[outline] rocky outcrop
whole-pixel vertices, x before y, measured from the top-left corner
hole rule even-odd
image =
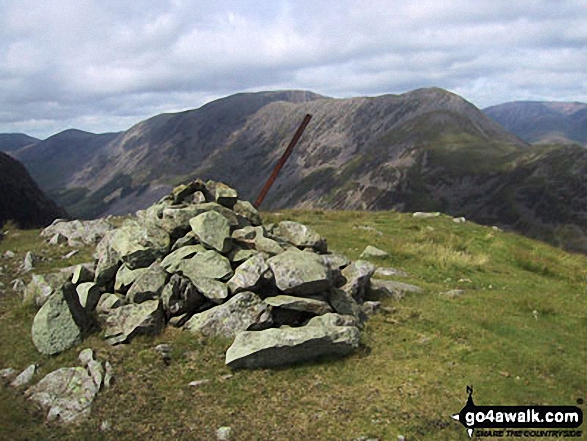
[[[362,306],[375,266],[365,261],[350,262],[346,257],[328,251],[326,240],[311,228],[297,222],[283,221],[276,225],[264,226],[257,211],[247,202],[238,200],[238,193],[223,183],[196,181],[178,187],[153,206],[124,221],[120,227],[107,230],[96,247],[96,264],[72,267],[60,275],[67,278],[64,285],[43,283],[35,277],[27,289],[28,296],[38,304],[45,303],[35,318],[32,338],[42,353],[57,353],[79,343],[89,328],[89,318],[97,315],[109,344],[129,343],[138,334],[157,334],[168,324],[199,334],[236,338],[228,363],[235,367],[271,366],[303,361],[315,357],[346,354],[357,347],[359,333],[367,313],[377,310],[371,303]],[[255,343],[250,355],[243,355],[250,349],[242,349],[243,339]],[[274,361],[263,361],[267,355],[274,357]]]

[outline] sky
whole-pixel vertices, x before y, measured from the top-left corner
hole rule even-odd
[[[0,0],[0,133],[23,133],[43,139],[69,127],[99,133],[125,130],[140,121],[160,113],[187,110],[236,92],[287,89],[302,89],[340,98],[364,95],[398,94],[423,87],[440,87],[457,93],[480,108],[505,102],[523,100],[574,101],[587,102],[587,0],[190,0]]]

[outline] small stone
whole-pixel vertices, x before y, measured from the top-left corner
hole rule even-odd
[[[454,289],[439,294],[440,296],[448,298],[456,298],[461,296],[464,294],[464,290],[460,289]]]
[[[169,363],[171,359],[171,352],[172,348],[171,345],[163,343],[156,346],[154,349],[162,358],[165,363],[166,364],[170,364]]]
[[[109,431],[111,428],[111,424],[109,420],[104,420],[100,425],[100,430],[103,432]]]
[[[57,233],[51,237],[48,242],[51,245],[60,245],[68,242],[68,238],[62,234],[61,233]]]
[[[402,270],[397,269],[388,267],[378,267],[373,275],[375,277],[386,277],[390,276],[403,277],[408,277],[409,275],[408,273]]]
[[[427,218],[438,217],[440,214],[440,212],[417,212],[413,213],[413,215],[414,218]]]
[[[3,255],[4,258],[7,259],[12,259],[17,256],[16,255],[13,251],[9,250],[7,250]]]
[[[11,382],[11,386],[16,388],[23,386],[27,384],[31,381],[33,377],[36,372],[37,366],[36,364],[31,364],[24,370]]]
[[[66,254],[67,255],[62,256],[62,259],[66,260],[78,254],[79,252],[79,250],[73,250]]]
[[[17,371],[13,368],[6,368],[1,370],[0,371],[0,378],[5,380],[9,380],[16,376],[17,375]]]
[[[107,361],[104,363],[105,371],[103,383],[104,387],[108,388],[111,386],[113,379],[113,368],[111,364]]]
[[[209,379],[203,379],[201,380],[196,380],[189,383],[188,385],[193,387],[197,387],[211,382],[211,380]]]
[[[381,258],[389,256],[389,254],[385,251],[370,245],[368,245],[364,250],[359,257],[360,259],[371,258]]]
[[[83,350],[79,354],[78,358],[80,362],[83,367],[87,367],[90,362],[94,360],[94,354],[92,349],[91,348],[87,348]]]
[[[453,218],[453,222],[456,223],[465,223],[466,221],[467,220],[463,217],[456,217],[458,218]]]
[[[381,306],[381,302],[377,301],[365,301],[361,306],[361,308],[365,314],[365,315],[370,316],[374,315],[375,314],[380,310]]]
[[[232,439],[232,434],[231,436],[232,431],[230,427],[226,426],[217,429],[216,434],[217,441],[231,441]]]
[[[22,271],[24,272],[28,272],[33,270],[38,260],[38,258],[35,254],[30,251],[28,251],[25,256],[22,267]]]

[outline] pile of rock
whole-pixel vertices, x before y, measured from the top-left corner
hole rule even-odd
[[[175,188],[169,195],[116,228],[107,230],[95,249],[96,262],[65,269],[59,275],[35,276],[25,292],[25,299],[41,307],[33,323],[33,341],[40,352],[52,355],[79,343],[85,334],[100,325],[111,344],[127,343],[137,334],[157,334],[168,324],[196,333],[234,337],[234,343],[227,352],[226,363],[233,367],[279,366],[327,355],[344,355],[358,347],[361,327],[367,312],[375,310],[373,304],[364,302],[366,292],[371,289],[383,294],[394,295],[393,288],[370,284],[376,266],[364,261],[349,262],[346,257],[328,251],[326,240],[309,227],[290,220],[264,226],[257,211],[249,202],[239,200],[236,191],[222,183],[198,180]]]

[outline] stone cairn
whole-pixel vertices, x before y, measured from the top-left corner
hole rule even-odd
[[[57,273],[43,276],[35,275],[25,291],[24,299],[40,307],[32,326],[32,340],[42,354],[55,354],[80,343],[87,333],[102,329],[106,340],[113,345],[130,342],[135,335],[159,333],[166,325],[180,327],[188,332],[235,338],[226,355],[226,364],[234,368],[274,367],[305,361],[323,356],[339,356],[349,354],[359,346],[361,328],[367,313],[374,311],[374,302],[363,302],[369,289],[379,294],[395,295],[394,290],[371,278],[376,268],[369,262],[360,260],[352,262],[342,255],[328,251],[326,240],[310,228],[300,223],[288,221],[264,225],[256,209],[247,201],[239,200],[237,192],[223,183],[198,180],[179,186],[157,203],[117,226],[100,224],[101,240],[97,243],[94,262],[67,268]],[[59,221],[43,232],[57,243],[56,234],[67,235],[68,222]]]

